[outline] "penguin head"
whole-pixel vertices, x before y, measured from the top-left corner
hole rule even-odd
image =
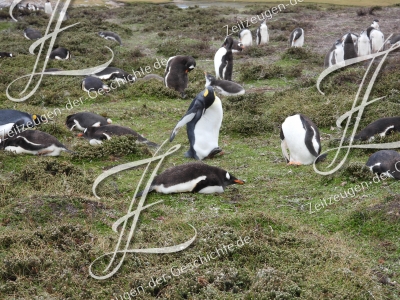
[[[224,48],[225,46],[226,50],[231,50],[233,45],[233,38],[231,36],[227,36],[224,43]]]
[[[188,56],[185,64],[185,73],[187,73],[193,70],[196,66],[196,62],[194,58],[190,56]]]
[[[348,33],[346,36],[345,40],[344,38],[344,44],[346,44],[353,43],[353,39],[351,33]]]
[[[213,85],[213,84],[215,81],[215,77],[210,74],[206,72],[204,72],[205,76],[205,78],[206,82],[205,87],[212,85]]]
[[[207,86],[204,91],[200,92],[197,97],[203,98],[205,103],[205,109],[209,108],[214,102],[216,95],[212,86]]]
[[[225,173],[224,182],[224,187],[230,185],[235,184],[239,184],[241,185],[245,183],[243,180],[238,179],[234,176],[228,172]]]

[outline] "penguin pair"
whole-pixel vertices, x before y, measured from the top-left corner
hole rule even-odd
[[[250,30],[246,28],[243,28],[239,33],[239,41],[242,43],[243,47],[248,47],[252,46],[252,34]]]
[[[217,92],[225,96],[236,96],[245,94],[245,91],[243,87],[236,83],[232,81],[223,80],[219,80],[210,74],[206,72],[204,72],[206,82],[205,87],[212,86],[216,92]]]
[[[102,82],[99,78],[92,76],[87,76],[82,80],[81,85],[82,90],[83,90],[89,93],[92,92],[96,92],[102,89],[103,91],[108,92],[110,91],[110,88]]]
[[[301,28],[297,28],[293,30],[290,35],[289,40],[290,47],[303,47],[304,43],[304,30]]]
[[[80,112],[72,115],[67,116],[66,121],[66,125],[71,131],[75,129],[82,131],[89,127],[98,127],[110,124],[112,123],[112,120],[91,112]]]
[[[266,20],[264,20],[261,24],[257,30],[256,35],[256,44],[259,45],[266,44],[269,42],[269,38],[268,27],[266,24]]]
[[[0,111],[0,138],[7,138],[10,136],[7,134],[15,135],[24,130],[28,128],[32,128],[40,124],[40,123],[47,122],[47,120],[44,116],[36,115],[31,115],[25,112],[20,111],[16,110],[4,109]]]
[[[49,59],[63,60],[67,60],[71,58],[71,56],[70,51],[65,48],[60,47],[55,49],[50,53]]]
[[[102,31],[98,33],[100,37],[101,37],[108,40],[112,40],[118,42],[122,47],[122,41],[119,35],[113,32],[107,31]]]
[[[282,152],[288,164],[293,165],[307,165],[321,161],[326,157],[326,154],[320,155],[321,150],[320,135],[317,126],[307,117],[301,114],[297,114],[286,118],[281,127],[280,134]],[[288,154],[287,149],[289,150],[290,155]]]
[[[36,40],[42,38],[42,34],[37,30],[30,28],[26,28],[24,31],[24,36],[29,40]]]
[[[379,175],[384,174],[388,177],[393,178],[400,181],[400,153],[393,150],[380,150],[371,155],[366,164],[366,165],[373,173],[377,173]]]
[[[354,136],[354,140],[368,141],[372,141],[373,140],[375,135],[379,134],[382,138],[392,132],[400,132],[400,117],[388,117],[386,118],[382,118],[377,120],[373,122],[368,125],[356,135]]]
[[[221,100],[215,94],[213,87],[209,86],[206,89],[198,94],[191,103],[187,112],[175,127],[170,136],[170,142],[172,142],[179,128],[187,124],[187,133],[190,145],[189,150],[185,153],[185,157],[201,160],[208,158],[212,158],[223,150],[218,145],[219,131],[222,123],[223,113]]]
[[[144,143],[149,146],[157,148],[159,146],[154,143],[149,141],[141,135],[135,131],[127,127],[116,125],[104,125],[106,126],[92,127],[87,127],[83,133],[78,134],[78,136],[82,136],[89,141],[90,145],[94,146],[101,145],[104,140],[110,140],[114,136],[132,135],[136,137],[139,142]]]
[[[0,52],[0,58],[13,57],[12,53],[4,52]]]
[[[22,132],[17,135],[1,141],[0,144],[0,149],[13,152],[17,154],[23,154],[23,153],[35,155],[52,156],[59,156],[61,152],[65,151],[68,152],[73,152],[69,150],[53,136],[44,132],[37,130],[27,130]]]
[[[122,79],[127,80],[130,82],[135,82],[136,78],[131,74],[121,69],[114,67],[106,67],[105,69],[99,72],[90,75],[96,77],[102,80],[109,80]]]
[[[223,193],[226,187],[230,185],[237,184],[241,185],[245,182],[237,178],[223,169],[198,162],[193,162],[170,168],[155,177],[150,186],[149,192],[156,191],[156,192],[165,194],[187,192],[208,194],[217,193]],[[143,192],[140,192],[136,197],[142,196]]]
[[[186,98],[185,91],[186,87],[187,89],[188,83],[188,73],[193,70],[196,66],[196,62],[194,58],[190,56],[186,56],[178,55],[179,56],[170,57],[167,62],[167,65],[165,70],[164,79],[164,85],[169,88],[173,89],[177,91],[181,94],[182,98]]]
[[[232,54],[233,39],[231,36],[227,36],[225,40],[225,46],[220,48],[216,53],[214,57],[214,64],[216,76],[217,79],[222,79],[231,81],[232,79],[233,65],[233,52]]]
[[[344,51],[342,42],[340,39],[335,42],[335,43],[328,52],[325,57],[324,64],[325,67],[330,67],[336,64],[338,64],[344,61]]]

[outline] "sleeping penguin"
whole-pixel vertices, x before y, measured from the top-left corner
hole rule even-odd
[[[102,82],[99,78],[91,76],[88,76],[83,79],[81,84],[82,90],[83,90],[89,93],[92,92],[96,92],[100,90],[101,89],[105,91],[105,92],[109,92],[110,90],[110,88]]]
[[[212,158],[223,150],[218,147],[218,143],[219,131],[222,123],[223,113],[221,101],[215,94],[213,87],[208,86],[205,90],[199,93],[194,99],[190,105],[188,110],[181,120],[178,123],[172,132],[170,138],[170,142],[172,142],[179,128],[187,124],[187,133],[190,145],[190,149],[186,152],[185,157],[201,160],[205,158]]]
[[[71,152],[61,143],[54,137],[44,132],[37,130],[27,130],[22,132],[15,136],[8,138],[4,140],[0,143],[0,149],[13,152],[17,154],[27,153],[28,154],[50,156],[59,156],[62,151]]]
[[[130,81],[128,82],[133,82],[136,80],[134,76],[123,70],[115,67],[106,67],[105,69],[99,72],[90,75],[96,77],[102,80],[106,80],[123,79]]]
[[[215,193],[223,193],[226,187],[233,184],[244,184],[244,181],[237,178],[228,172],[220,168],[212,166],[199,162],[193,162],[169,168],[155,177],[150,187],[149,192],[154,191],[165,194],[187,192],[208,194]],[[143,192],[140,192],[136,197],[142,196]]]
[[[190,56],[185,56],[180,55],[172,57],[168,59],[166,68],[164,76],[164,83],[166,87],[173,89],[181,93],[182,98],[185,98],[186,96],[184,92],[188,85],[188,73],[194,69],[196,65],[196,62],[194,58]]]
[[[321,151],[320,136],[318,128],[310,119],[305,116],[300,114],[297,114],[286,118],[281,127],[280,134],[282,152],[288,164],[293,165],[308,165],[313,163],[317,158],[317,162],[322,160],[327,155],[319,155]],[[289,149],[290,157],[287,151],[287,149]]]
[[[244,88],[238,84],[232,81],[223,80],[219,80],[210,74],[206,72],[204,72],[206,81],[205,87],[210,86],[214,87],[214,90],[219,93],[225,96],[234,96],[243,95],[245,92]]]
[[[116,125],[104,125],[106,126],[93,127],[89,127],[85,129],[83,134],[81,133],[77,135],[83,137],[89,140],[90,145],[94,146],[102,144],[102,140],[110,140],[112,136],[132,135],[136,137],[138,141],[146,144],[151,147],[158,147],[158,145],[154,143],[149,141],[141,135],[135,131],[127,127]]]
[[[295,28],[291,33],[289,39],[290,47],[303,47],[304,43],[304,30],[301,28]]]
[[[49,59],[63,60],[67,60],[71,58],[71,56],[70,51],[65,48],[60,47],[55,49],[50,53]]]
[[[113,40],[117,42],[122,46],[122,42],[120,36],[114,32],[104,31],[105,32],[100,32],[98,33],[100,37],[102,37],[108,40]]]
[[[30,28],[26,28],[24,31],[24,36],[29,40],[34,40],[42,38],[42,34],[37,30]]]
[[[91,127],[97,127],[107,125],[112,123],[112,119],[107,119],[97,114],[89,112],[81,112],[71,115],[67,116],[66,121],[66,126],[72,131],[73,129],[77,129],[83,132],[86,128]]]
[[[29,128],[33,128],[41,123],[47,122],[47,120],[44,116],[36,115],[31,115],[25,112],[19,111],[18,110],[2,109],[0,112],[0,138],[5,138],[16,135],[21,132]]]
[[[386,136],[388,134],[393,131],[400,132],[400,117],[388,117],[386,118],[382,118],[377,120],[373,122],[368,125],[356,135],[354,136],[354,140],[368,141],[372,141],[374,139],[374,135],[378,134],[382,137]]]
[[[400,155],[397,151],[391,150],[380,150],[371,155],[366,164],[370,169],[373,173],[377,173],[379,175],[384,174],[388,177],[393,178],[400,180]]]
[[[259,45],[266,44],[270,41],[269,40],[268,28],[266,24],[266,20],[264,20],[261,24],[257,30],[256,35],[256,44]]]
[[[214,57],[214,65],[217,79],[222,79],[231,81],[232,79],[233,63],[233,57],[232,50],[233,40],[231,36],[228,36],[225,41],[225,46],[220,48],[216,53]]]

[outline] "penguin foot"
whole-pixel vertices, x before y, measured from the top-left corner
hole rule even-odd
[[[212,159],[213,158],[219,153],[222,152],[222,149],[218,147],[216,148],[214,148],[207,157],[208,158]]]
[[[293,161],[291,161],[287,164],[289,165],[293,165],[298,166],[302,165],[302,163]]]
[[[50,150],[42,150],[44,151],[40,151],[39,150],[38,155],[44,155],[54,152]]]

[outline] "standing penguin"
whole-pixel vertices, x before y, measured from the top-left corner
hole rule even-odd
[[[229,36],[226,39],[225,46],[220,48],[216,53],[214,57],[214,65],[217,79],[222,79],[231,81],[232,79],[233,63],[233,56],[232,52],[233,38]]]
[[[247,47],[252,46],[252,35],[250,30],[246,28],[243,28],[239,33],[239,41],[242,43],[243,47]]]
[[[164,76],[164,83],[166,87],[173,89],[181,93],[182,98],[185,98],[186,96],[184,92],[188,85],[188,73],[194,69],[196,65],[196,62],[194,58],[190,56],[185,56],[179,55],[177,56],[171,57],[168,59],[166,68]]]
[[[46,15],[47,14],[52,14],[52,7],[50,1],[51,0],[46,0],[45,7],[44,7]]]
[[[89,112],[81,112],[71,115],[67,116],[66,121],[66,125],[71,131],[75,128],[83,132],[86,128],[91,127],[97,127],[110,124],[112,123],[112,119],[107,119],[97,114]]]
[[[268,28],[266,24],[266,20],[264,20],[261,24],[257,30],[256,35],[256,43],[257,45],[266,44],[270,41],[269,40]]]
[[[391,132],[400,132],[400,117],[388,117],[386,118],[382,118],[375,121],[369,124],[356,135],[354,136],[354,140],[356,140],[367,141],[365,140],[371,141],[374,139],[374,135],[375,135],[379,134],[382,138]]]
[[[289,38],[290,46],[291,47],[303,47],[304,43],[304,30],[301,28],[295,28],[291,33]]]
[[[71,56],[70,51],[65,48],[60,47],[55,49],[50,53],[49,59],[63,60],[67,60],[71,58]]]
[[[69,150],[53,136],[41,131],[37,130],[26,130],[13,137],[6,139],[0,143],[0,149],[13,152],[17,154],[27,153],[28,154],[50,156],[58,156],[62,151],[73,152]]]
[[[42,34],[37,30],[30,28],[26,28],[24,31],[24,36],[29,40],[34,40],[42,38]]]
[[[16,110],[4,109],[0,111],[0,138],[6,138],[10,136],[16,135],[21,132],[29,128],[32,128],[42,123],[47,123],[47,119],[43,116],[37,115],[32,115],[28,113]]]
[[[333,65],[338,64],[344,61],[344,55],[343,46],[341,41],[340,39],[336,41],[336,42],[331,48],[325,57],[324,64],[325,67],[330,67]]]
[[[318,128],[310,119],[305,116],[300,114],[297,114],[286,118],[281,127],[280,134],[282,152],[288,164],[300,165],[303,164],[305,165],[312,164],[317,158],[317,162],[323,159],[326,155],[319,156],[321,151],[320,136]],[[290,155],[288,154],[287,149],[289,149]]]
[[[113,32],[105,31],[104,32],[100,32],[98,33],[100,37],[102,37],[108,40],[113,40],[117,42],[122,46],[122,41],[119,35]]]
[[[354,44],[353,39],[351,33],[347,34],[343,44],[344,54],[344,60],[352,59],[357,57],[357,55]]]
[[[193,162],[169,168],[154,178],[149,189],[149,192],[156,191],[156,192],[165,194],[187,192],[208,194],[217,193],[223,193],[226,187],[233,184],[244,184],[243,180],[238,179],[228,172],[220,168],[212,166],[199,162]],[[142,192],[135,197],[139,197],[144,193]]]
[[[393,178],[400,180],[400,155],[397,151],[391,150],[380,150],[371,155],[366,164],[366,166],[370,168],[371,172],[376,173],[379,175],[384,174],[388,177]]]
[[[367,35],[371,42],[371,53],[375,53],[381,50],[383,50],[384,42],[384,36],[382,32],[378,30],[373,27],[369,27],[367,30]]]
[[[232,81],[223,80],[219,80],[217,79],[213,76],[212,75],[205,72],[205,76],[206,82],[205,87],[210,86],[214,87],[214,90],[219,93],[225,96],[234,96],[243,95],[245,92],[244,88],[238,84]]]
[[[208,86],[205,90],[199,93],[194,99],[190,105],[188,110],[181,120],[178,123],[172,132],[170,138],[170,142],[172,142],[179,128],[187,124],[187,133],[190,145],[190,149],[186,152],[185,157],[194,158],[198,160],[202,160],[205,158],[212,158],[223,150],[218,147],[218,138],[223,116],[222,104],[220,99],[215,94],[213,87]]]
[[[82,90],[83,90],[89,93],[90,92],[96,92],[102,89],[106,92],[109,92],[110,88],[102,82],[99,78],[91,76],[86,76],[82,81],[81,86]]]
[[[365,56],[371,54],[371,45],[370,40],[368,36],[366,31],[362,31],[358,39],[358,53],[357,53],[359,57],[361,56]]]

